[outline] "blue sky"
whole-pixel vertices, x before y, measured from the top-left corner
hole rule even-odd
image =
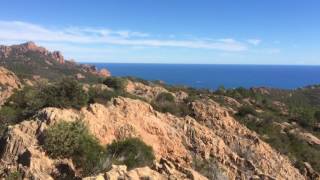
[[[0,8],[0,44],[14,44],[31,40],[52,50],[61,50],[67,58],[72,58],[77,61],[88,62],[155,63],[192,63],[215,64],[291,64],[320,65],[320,0],[268,0],[264,1],[254,0],[196,0],[138,0],[116,0],[112,1],[98,0],[77,0],[72,1],[60,0],[51,1],[31,0],[26,1],[16,0],[2,0]]]

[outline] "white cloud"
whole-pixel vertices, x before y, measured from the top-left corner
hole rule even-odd
[[[235,40],[231,38],[222,38],[224,39],[219,39],[218,41],[226,43],[236,43],[236,40]]]
[[[260,44],[261,42],[261,40],[259,39],[248,39],[247,41],[248,43],[256,46]]]
[[[79,27],[50,28],[39,25],[26,22],[16,21],[0,21],[0,41],[4,43],[6,42],[19,41],[33,41],[45,43],[74,43],[84,45],[92,44],[113,45],[135,46],[164,47],[196,48],[201,49],[208,49],[224,51],[243,51],[247,50],[247,46],[245,43],[237,41],[233,39],[205,40],[178,40],[170,38],[166,39],[159,39],[153,38],[149,33],[138,32],[126,30],[113,30],[105,28]],[[258,45],[260,41],[251,41],[250,43],[254,42]]]

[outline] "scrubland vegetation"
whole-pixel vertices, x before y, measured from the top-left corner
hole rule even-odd
[[[150,85],[158,85],[162,86],[171,92],[158,94],[150,103],[155,110],[165,113],[170,113],[177,116],[192,116],[192,110],[190,107],[190,103],[195,100],[203,98],[210,98],[218,102],[224,106],[230,107],[236,110],[235,118],[250,129],[256,131],[262,138],[278,151],[288,156],[299,169],[303,162],[309,162],[315,170],[320,171],[320,147],[310,144],[289,132],[285,132],[275,123],[296,123],[299,128],[320,138],[320,129],[316,125],[320,123],[320,87],[296,89],[298,90],[286,90],[268,89],[268,93],[264,93],[251,89],[240,88],[232,89],[226,89],[221,87],[215,91],[204,89],[196,89],[192,88],[166,85],[158,82],[152,82],[130,77],[123,78],[115,77],[104,79],[103,83],[109,87],[105,89],[90,87],[86,92],[82,84],[75,80],[67,78],[57,82],[49,83],[40,83],[35,86],[25,86],[22,90],[16,91],[12,97],[4,104],[0,110],[0,136],[8,125],[15,124],[32,117],[38,111],[46,107],[71,108],[79,109],[93,103],[105,103],[109,101],[114,97],[122,96],[145,101],[143,98],[127,93],[125,89],[128,79]],[[84,174],[92,174],[107,168],[108,163],[125,164],[130,168],[145,165],[150,165],[154,158],[152,149],[137,139],[129,139],[119,142],[115,142],[107,147],[102,147],[98,142],[88,131],[83,123],[79,122],[72,123],[63,123],[55,125],[46,132],[45,140],[43,146],[51,157],[71,158],[79,168],[81,168]],[[226,103],[222,97],[232,97],[242,105],[238,108]],[[172,93],[181,91],[188,93],[189,97],[179,102]],[[278,102],[284,107],[279,107],[273,103]]]
[[[70,122],[66,122],[62,121],[62,122],[55,124],[44,132],[43,147],[50,157],[55,158],[69,158],[73,160],[78,169],[80,169],[83,175],[91,175],[96,174],[105,170],[110,169],[111,164],[125,164],[129,169],[137,167],[147,166],[151,166],[155,158],[152,147],[148,146],[144,142],[137,138],[130,138],[119,141],[115,141],[105,147],[99,144],[98,140],[91,134],[84,123],[80,121]]]

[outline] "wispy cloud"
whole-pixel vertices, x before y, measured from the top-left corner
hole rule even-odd
[[[248,39],[247,41],[248,43],[256,46],[260,44],[261,42],[261,40],[259,39]]]
[[[209,49],[221,51],[244,51],[248,49],[246,42],[241,42],[231,38],[225,39],[210,40],[188,39],[173,39],[171,36],[166,39],[162,38],[161,39],[153,38],[151,34],[147,33],[127,30],[115,30],[104,28],[82,27],[74,27],[53,28],[31,23],[18,21],[0,21],[0,41],[4,42],[13,41],[33,41],[47,43],[66,43],[89,44],[115,45],[132,46],[161,47],[195,48],[202,49]],[[251,40],[247,43],[256,44],[259,44],[261,40]]]

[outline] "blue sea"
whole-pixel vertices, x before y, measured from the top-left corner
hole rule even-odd
[[[320,84],[320,66],[296,66],[274,65],[205,65],[183,64],[146,64],[100,63],[90,63],[100,68],[107,68],[115,76],[133,76],[149,80],[161,80],[169,84],[178,85],[184,85],[199,88],[203,88],[214,89],[222,85],[228,88],[244,87],[248,88],[253,87],[269,87],[287,89],[292,89],[307,86],[307,85]]]

